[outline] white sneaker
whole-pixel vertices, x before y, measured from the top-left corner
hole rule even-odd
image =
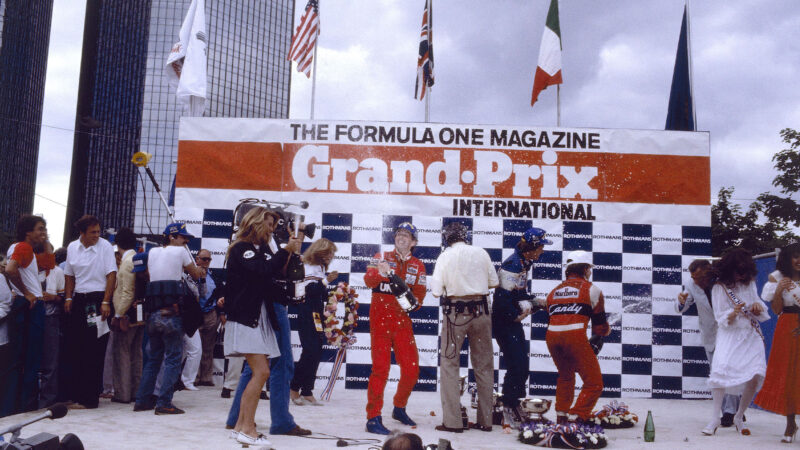
[[[241,434],[237,431],[233,430],[232,429],[229,435],[229,438],[235,440],[236,440],[239,434]]]
[[[265,435],[260,434],[256,437],[252,437],[242,432],[240,432],[236,438],[237,442],[248,445],[271,446],[271,442],[267,439]]]
[[[197,387],[192,383],[193,384],[185,384],[185,389],[191,391],[199,391],[199,388]]]
[[[303,406],[307,404],[307,400],[306,400],[302,397],[298,397],[300,398],[293,399],[291,400],[294,404],[299,406]]]

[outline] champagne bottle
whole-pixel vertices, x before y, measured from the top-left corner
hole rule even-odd
[[[655,430],[654,423],[652,413],[649,409],[648,412],[647,417],[644,429],[644,442],[654,442],[655,436]]]
[[[419,303],[403,279],[400,278],[394,271],[390,271],[388,275],[389,281],[389,286],[392,293],[397,299],[398,303],[403,310],[407,313],[413,311]]]
[[[286,270],[286,277],[288,285],[288,294],[292,303],[303,303],[305,300],[305,286],[304,282],[305,276],[304,266],[301,259],[300,255],[294,253],[290,255]]]

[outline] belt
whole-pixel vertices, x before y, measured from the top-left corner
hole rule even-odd
[[[486,299],[487,295],[467,295],[463,296],[448,296],[446,297],[452,301],[465,301],[463,302],[472,301],[480,301]]]
[[[585,325],[582,323],[572,323],[574,324],[558,325],[548,325],[548,331],[559,332],[565,331],[580,330],[585,330]]]

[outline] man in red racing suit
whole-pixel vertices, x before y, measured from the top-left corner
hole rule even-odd
[[[605,316],[603,293],[588,280],[591,273],[591,254],[578,250],[567,255],[566,280],[548,294],[547,301],[549,323],[546,338],[548,349],[558,370],[555,407],[558,423],[566,423],[571,415],[582,421],[588,420],[595,405],[603,390],[603,381],[598,361],[586,334],[586,329],[591,318],[592,324],[592,334],[606,337],[611,332]],[[578,400],[573,404],[576,372],[581,376],[583,384]]]
[[[405,410],[408,399],[419,375],[418,352],[413,332],[411,319],[401,308],[396,297],[392,295],[387,276],[390,270],[405,281],[418,301],[418,308],[421,304],[426,293],[426,272],[422,262],[410,254],[417,241],[417,228],[410,223],[404,222],[395,229],[395,250],[375,255],[376,263],[369,266],[364,277],[365,285],[373,290],[369,316],[371,344],[372,369],[368,385],[368,400],[366,408],[368,422],[366,427],[368,432],[383,434],[391,433],[382,424],[383,393],[389,375],[391,350],[394,349],[396,360],[401,370],[400,378],[393,401],[394,405],[392,417],[406,425],[416,426],[415,422],[408,417]]]

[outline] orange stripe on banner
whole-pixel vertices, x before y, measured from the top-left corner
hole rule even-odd
[[[178,164],[175,187],[188,188],[262,190],[279,191],[281,186],[281,168],[282,166],[281,143],[229,142],[195,141],[181,140],[178,145]]]
[[[325,149],[324,158],[309,158],[297,153],[308,146],[301,144],[285,144],[284,191],[371,193],[364,187],[377,177],[393,182],[392,162],[421,164],[424,175],[415,180],[423,183],[425,192],[388,190],[389,194],[415,195],[464,196],[494,198],[517,198],[573,200],[589,200],[607,202],[699,205],[710,205],[710,158],[703,156],[562,152],[556,153],[558,159],[550,164],[543,163],[543,151],[454,149],[422,147],[392,147],[334,144],[315,146]],[[493,176],[490,172],[501,172],[510,171],[507,177],[490,182],[492,194],[476,192],[475,186],[481,181],[481,173],[487,179]],[[596,190],[596,196],[576,194],[567,195],[571,188],[581,188],[580,173],[584,170],[597,170],[597,175],[585,182],[585,188],[577,191]],[[436,194],[430,191],[429,181],[460,184],[461,192]],[[445,152],[456,152],[457,166],[448,176],[445,169]],[[306,185],[316,185],[312,188],[300,188],[292,173],[307,174]],[[402,183],[413,184],[412,176],[404,171]],[[375,160],[383,163],[387,169],[376,169]],[[475,156],[481,154],[483,161],[480,168]],[[514,193],[515,186],[523,188],[524,194]],[[503,162],[487,162],[487,155]],[[348,161],[353,159],[359,163],[354,169]],[[545,192],[548,186],[556,191],[555,195]],[[523,175],[519,168],[520,164],[528,167]],[[517,181],[520,176],[529,176],[528,180]],[[314,176],[314,183],[307,180]]]

